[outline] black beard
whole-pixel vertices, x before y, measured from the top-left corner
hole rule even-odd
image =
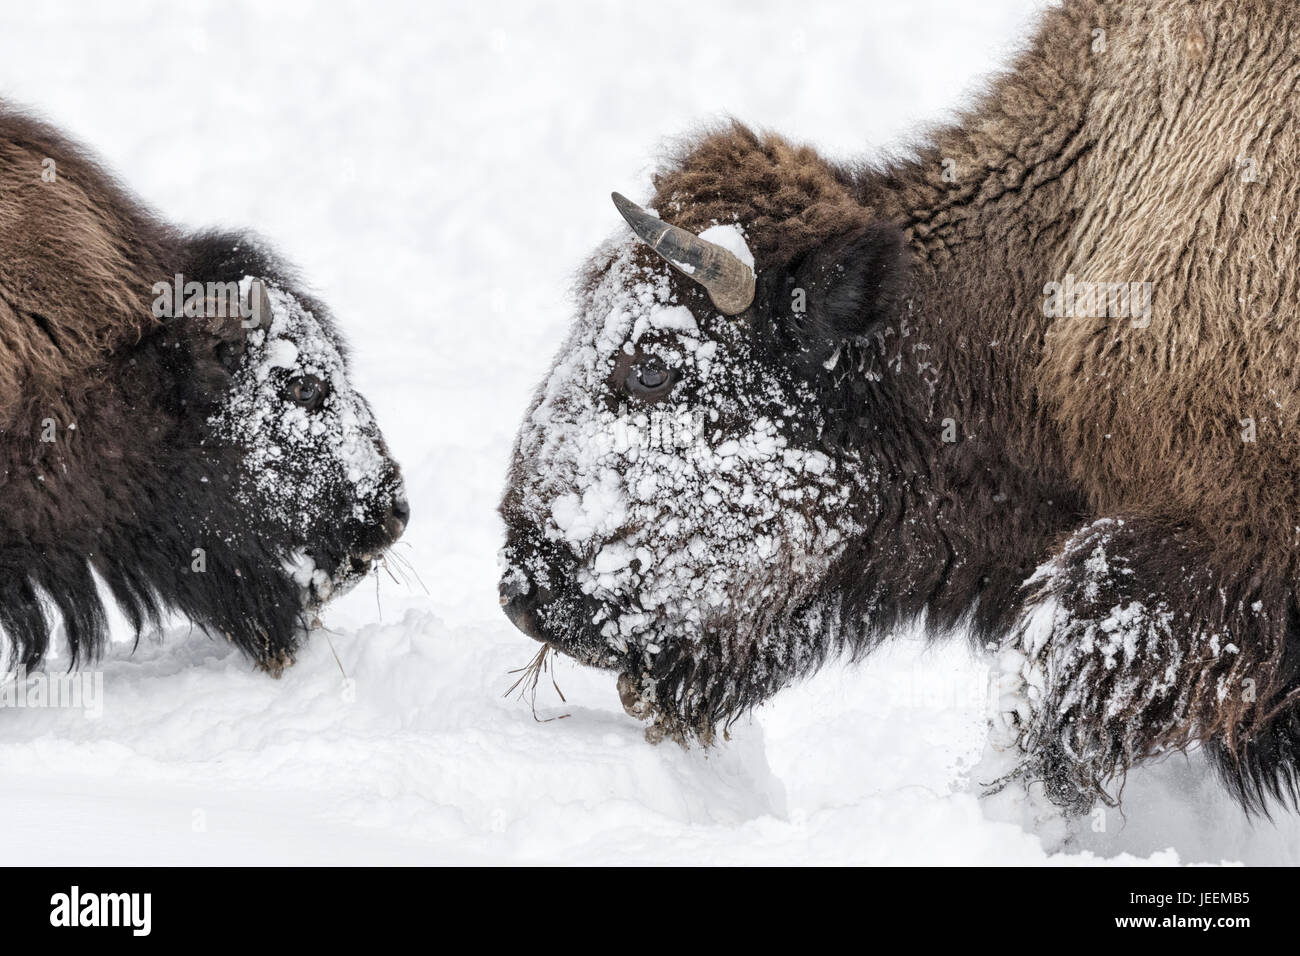
[[[858,635],[845,633],[842,599],[837,595],[818,595],[793,608],[783,607],[743,623],[744,635],[738,638],[734,622],[725,631],[716,625],[706,628],[696,640],[671,640],[654,656],[631,650],[618,680],[619,697],[627,714],[650,722],[645,735],[652,744],[669,738],[685,748],[695,741],[708,748],[721,732],[725,738],[731,725],[789,683],[818,669],[827,657]]]

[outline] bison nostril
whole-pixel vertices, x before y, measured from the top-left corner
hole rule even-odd
[[[383,522],[384,531],[389,539],[389,543],[396,542],[402,535],[409,522],[410,514],[409,504],[405,498],[400,498],[393,501]]]
[[[526,582],[508,580],[503,581],[499,589],[502,609],[513,625],[524,634],[536,640],[542,641],[546,640],[539,621],[538,610],[545,602],[541,594]]]
[[[536,640],[544,640],[538,620],[535,605],[527,596],[507,601],[503,608],[506,615],[511,622],[519,631]]]

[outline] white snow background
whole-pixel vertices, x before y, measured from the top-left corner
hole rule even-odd
[[[1063,854],[1048,855],[1035,833],[989,819],[965,776],[984,746],[986,667],[958,646],[929,650],[907,634],[863,665],[834,664],[762,708],[712,753],[649,745],[618,703],[614,676],[558,663],[565,704],[543,685],[537,722],[526,703],[501,696],[537,646],[508,625],[497,604],[498,500],[514,430],[570,319],[567,284],[597,242],[624,228],[608,197],[613,188],[644,200],[655,156],[671,138],[727,114],[813,142],[840,158],[901,146],[967,98],[1024,38],[1038,1],[807,2],[528,3],[523,0],[413,0],[407,3],[113,2],[6,4],[0,14],[0,96],[31,106],[93,149],[149,204],[180,224],[250,226],[279,246],[335,311],[354,348],[354,373],[406,473],[414,517],[403,550],[431,592],[369,581],[330,610],[331,642],[356,691],[350,695],[328,642],[318,634],[279,682],[255,671],[231,649],[183,626],[107,657],[102,719],[67,710],[0,710],[0,838],[7,863],[854,863],[1297,862],[1300,826],[1292,816],[1249,824],[1195,756],[1134,773],[1103,835],[1085,827]]]

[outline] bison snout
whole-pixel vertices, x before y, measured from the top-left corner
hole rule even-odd
[[[348,569],[352,575],[363,575],[370,570],[375,559],[397,542],[405,531],[410,517],[410,507],[404,496],[399,494],[394,496],[391,502],[383,511],[378,520],[367,525],[366,530],[358,534],[346,554]]]
[[[502,609],[513,625],[524,634],[538,641],[546,641],[539,618],[539,611],[550,595],[541,593],[546,589],[536,589],[526,582],[518,583],[508,578],[502,581],[499,589]]]
[[[409,503],[405,497],[398,497],[391,503],[383,520],[382,524],[390,543],[394,543],[401,537],[409,523],[410,515]]]

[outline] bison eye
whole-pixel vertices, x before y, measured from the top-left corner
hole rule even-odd
[[[328,389],[324,382],[314,376],[306,375],[289,380],[287,391],[287,397],[293,402],[311,411],[318,409],[324,401],[328,394]]]
[[[657,359],[651,359],[632,367],[625,381],[625,386],[628,392],[635,397],[650,400],[659,399],[666,395],[675,383],[675,375]]]
[[[226,370],[232,374],[236,372],[243,358],[243,350],[242,343],[228,342],[222,342],[217,346],[216,353],[217,359]]]

